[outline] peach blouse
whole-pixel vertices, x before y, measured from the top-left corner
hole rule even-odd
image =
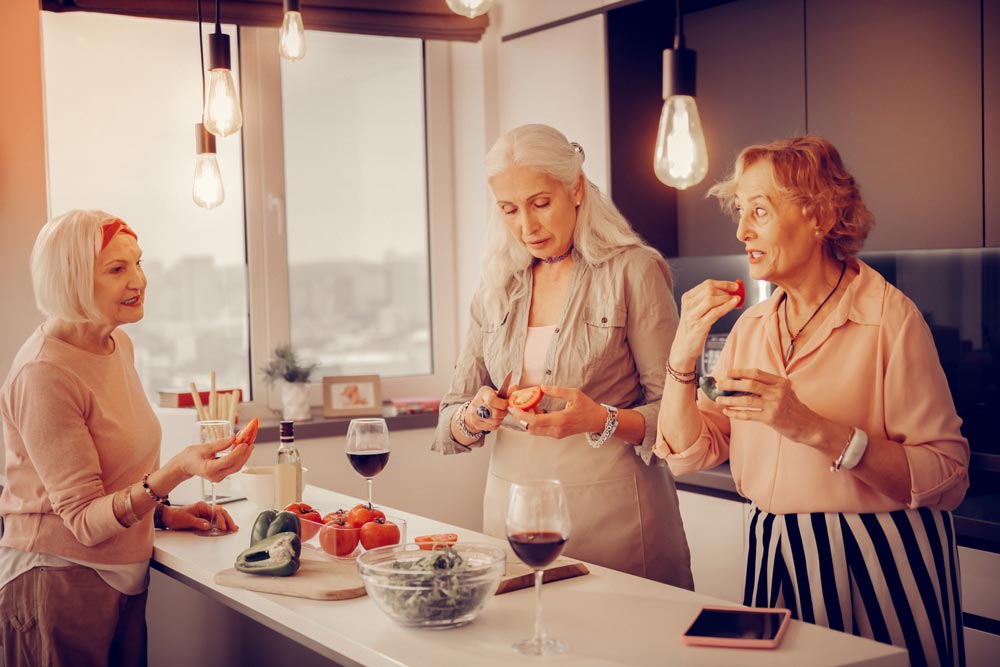
[[[866,484],[847,470],[832,474],[828,455],[784,437],[767,425],[749,421],[730,421],[719,406],[699,391],[697,404],[703,420],[700,436],[688,450],[665,457],[675,476],[711,468],[729,459],[738,492],[769,513],[848,512],[882,512],[921,507],[951,511],[960,504],[968,487],[969,445],[960,432],[960,424],[928,325],[913,302],[862,261],[855,259],[859,272],[835,309],[795,353],[786,369],[779,338],[777,309],[784,293],[780,288],[766,301],[749,308],[735,324],[713,373],[716,378],[726,377],[730,368],[755,368],[789,378],[796,395],[805,405],[830,420],[864,429],[870,436],[902,443],[910,467],[911,497],[906,506]]]

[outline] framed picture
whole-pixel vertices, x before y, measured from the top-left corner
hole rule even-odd
[[[359,375],[357,376],[336,376],[323,378],[323,413],[325,417],[333,417],[382,416],[382,401],[379,375]]]

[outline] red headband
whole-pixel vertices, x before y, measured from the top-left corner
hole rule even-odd
[[[117,233],[121,232],[129,235],[137,240],[137,234],[122,220],[116,218],[103,224],[102,229],[103,238],[100,250],[103,251],[108,245]]]

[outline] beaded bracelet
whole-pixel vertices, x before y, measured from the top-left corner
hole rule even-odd
[[[159,496],[152,490],[148,484],[148,479],[151,473],[145,473],[142,478],[142,485],[144,490],[153,501],[160,505],[170,505],[168,495]]]
[[[668,358],[666,365],[666,370],[669,376],[675,381],[682,384],[697,384],[697,370],[686,372],[678,371],[671,366]]]
[[[485,433],[483,430],[476,433],[469,431],[465,423],[465,412],[471,404],[471,400],[463,404],[456,413],[454,421],[458,430],[463,437],[477,440],[483,437]]]

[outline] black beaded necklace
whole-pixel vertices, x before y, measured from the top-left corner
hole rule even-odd
[[[790,340],[784,359],[786,364],[789,362],[794,350],[795,341],[816,315],[819,311],[830,299],[840,286],[846,270],[846,263],[842,261],[842,269],[837,282],[834,288],[814,311],[798,331],[793,335],[790,328],[787,310],[787,293],[783,296],[784,304],[785,326],[789,336]]]
[[[572,246],[564,253],[560,255],[552,257],[542,258],[535,258],[536,263],[540,261],[541,262],[547,264],[554,264],[562,261],[570,257],[572,253],[573,248]]]

